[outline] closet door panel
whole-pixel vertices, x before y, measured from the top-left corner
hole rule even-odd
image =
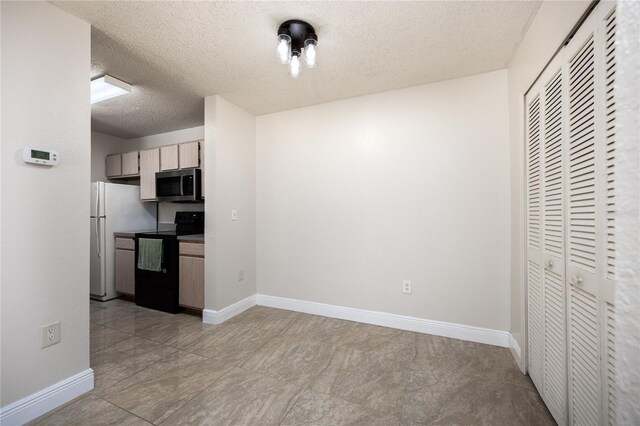
[[[566,424],[567,399],[566,336],[566,297],[564,283],[565,259],[564,216],[564,190],[565,184],[563,159],[565,126],[565,87],[560,58],[550,64],[549,70],[553,72],[543,88],[544,104],[544,125],[543,222],[543,234],[544,284],[544,387],[543,398],[553,416],[559,424]]]
[[[599,304],[600,284],[597,271],[602,267],[599,257],[602,241],[602,228],[597,220],[601,214],[599,189],[601,184],[598,145],[600,127],[597,120],[598,111],[597,98],[597,42],[595,30],[595,18],[593,13],[566,47],[568,87],[568,151],[567,156],[568,182],[568,219],[567,282],[569,297],[569,413],[570,423],[574,425],[598,425],[601,421],[601,371],[600,367],[601,349]]]
[[[543,168],[542,163],[542,145],[543,141],[542,128],[542,108],[539,90],[533,89],[527,99],[527,210],[527,271],[528,285],[527,289],[528,319],[528,372],[538,390],[542,395],[544,387],[544,287],[542,264],[542,210],[543,206],[542,179]]]
[[[614,299],[616,275],[615,268],[615,157],[616,140],[615,123],[616,104],[614,96],[614,88],[616,76],[616,54],[615,50],[616,20],[615,3],[603,2],[600,6],[599,22],[600,50],[602,58],[600,79],[604,85],[600,99],[602,106],[602,148],[604,160],[604,179],[602,191],[604,242],[601,277],[601,298],[603,302],[600,313],[602,319],[602,344],[601,348],[603,355],[601,362],[603,391],[602,396],[602,424],[616,425],[616,396],[617,392],[616,381],[616,336]]]

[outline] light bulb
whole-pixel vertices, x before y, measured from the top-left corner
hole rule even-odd
[[[300,68],[299,56],[297,55],[293,55],[291,59],[290,66],[290,74],[292,78],[298,78],[300,74],[301,69]]]
[[[309,68],[314,68],[317,66],[316,57],[316,40],[307,40],[305,43],[305,65]]]
[[[291,41],[290,37],[286,34],[278,34],[277,59],[280,64],[288,64],[291,59]]]

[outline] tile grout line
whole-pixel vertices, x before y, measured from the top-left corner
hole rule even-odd
[[[130,411],[129,410],[119,406],[110,401],[109,401],[98,395],[93,395],[105,402],[117,408],[122,410],[131,415],[142,420],[147,423],[154,424],[153,422],[149,421]]]
[[[165,422],[172,416],[185,407],[189,403],[218,382],[231,373],[231,370],[235,367],[231,365],[226,373],[225,373],[217,379],[216,379],[195,395],[175,410],[168,416],[159,423],[155,423],[151,422],[155,425],[159,425]]]

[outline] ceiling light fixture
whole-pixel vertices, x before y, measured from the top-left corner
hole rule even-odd
[[[91,104],[99,102],[131,92],[131,85],[125,82],[108,75],[105,75],[91,80]]]
[[[276,56],[280,64],[290,64],[289,74],[294,78],[298,78],[301,72],[300,56],[304,54],[304,63],[309,68],[314,68],[317,66],[316,53],[318,38],[313,27],[305,21],[297,20],[288,20],[280,25],[277,36],[278,45],[276,51]]]

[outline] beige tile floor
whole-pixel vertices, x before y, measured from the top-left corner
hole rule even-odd
[[[95,390],[34,421],[38,425],[140,425],[149,424],[174,425],[341,425],[345,424],[382,425],[454,424],[461,425],[543,425],[555,424],[528,377],[521,374],[507,349],[474,343],[263,307],[254,307],[219,326],[204,325],[198,317],[186,314],[173,315],[142,308],[122,299],[103,303],[91,301],[91,365],[95,373]]]

